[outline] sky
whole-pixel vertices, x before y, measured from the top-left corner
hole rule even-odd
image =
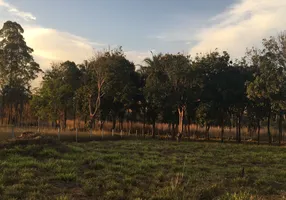
[[[7,20],[15,21],[21,24],[25,31],[24,36],[28,45],[34,49],[33,56],[43,70],[49,69],[51,63],[71,60],[78,64],[89,58],[97,51],[108,48],[122,46],[128,58],[136,64],[141,64],[144,58],[151,56],[151,52],[175,53],[180,52],[187,53],[194,57],[198,53],[205,53],[217,49],[221,51],[227,50],[233,59],[244,56],[246,48],[254,46],[259,47],[263,38],[275,35],[286,29],[286,0],[49,0],[0,0],[0,27]]]

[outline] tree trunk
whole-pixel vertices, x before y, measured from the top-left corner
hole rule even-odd
[[[232,118],[233,120],[233,114],[232,116],[231,114],[230,119],[229,131],[231,134],[233,121]]]
[[[238,143],[241,143],[241,115],[239,115],[238,118]]]
[[[209,124],[206,124],[206,139],[209,140],[210,138],[209,132],[210,126]]]
[[[257,120],[257,136],[258,146],[260,143],[260,120]]]
[[[112,119],[112,129],[115,130],[116,126],[116,116],[113,116]]]
[[[195,135],[197,140],[199,138],[198,134],[199,136],[198,130],[199,126],[200,125],[196,124],[196,126]]]
[[[269,144],[273,143],[272,142],[272,137],[270,129],[270,124],[271,116],[271,112],[269,111],[267,118],[267,129],[269,141]]]
[[[101,120],[100,123],[100,130],[103,130],[104,122],[104,120]]]
[[[146,127],[146,110],[144,106],[143,117],[143,133],[145,137]]]
[[[223,144],[224,140],[224,115],[222,115],[221,124],[221,141]]]
[[[239,135],[238,131],[239,133],[238,128],[238,118],[236,115],[235,124],[236,128],[235,126],[236,130],[236,140],[239,144]]]
[[[92,129],[94,124],[95,124],[95,115],[91,114],[93,115],[90,115],[90,118],[88,122],[86,123],[88,123],[88,127],[91,129]]]
[[[2,97],[1,113],[1,122],[2,126],[4,122],[4,108],[5,104],[4,101],[5,103],[4,94]]]
[[[283,118],[282,111],[280,111],[279,116],[279,137],[278,135],[279,139],[278,137],[279,141],[279,145],[281,145],[282,137],[282,126]]]
[[[120,121],[120,128],[122,131],[124,127],[123,126],[123,118],[121,118]]]
[[[172,138],[174,141],[176,133],[175,129],[175,125],[176,124],[172,123]]]
[[[155,130],[156,126],[155,128],[156,124],[156,120],[154,118],[152,121],[152,137],[155,138]]]
[[[190,128],[191,124],[189,120],[188,127],[188,136],[190,140],[191,134],[191,129]]]
[[[76,109],[74,112],[74,120],[73,129],[76,129]]]
[[[8,124],[11,124],[12,118],[12,107],[13,106],[9,105],[8,119]]]
[[[184,107],[180,107],[182,108],[178,108],[179,123],[178,124],[178,135],[181,135],[183,132],[183,126],[184,112]]]
[[[133,120],[131,118],[130,122],[130,126],[129,130],[132,131],[133,125]]]
[[[187,130],[184,131],[187,131],[188,135],[188,139],[192,138],[191,137],[191,128],[190,130],[191,123],[191,119],[190,115],[188,115],[187,120]]]
[[[56,130],[58,127],[58,125],[57,120],[54,120],[55,128]]]
[[[184,128],[185,134],[187,132],[188,128],[188,124],[184,124]]]
[[[64,122],[63,127],[64,125],[64,130],[65,130],[67,126],[66,121],[67,123],[67,109],[65,109],[64,112]]]

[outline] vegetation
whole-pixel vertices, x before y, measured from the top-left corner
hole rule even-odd
[[[140,140],[134,141],[123,140],[119,141],[107,141],[83,143],[59,143],[20,145],[10,144],[0,151],[0,199],[7,199],[143,199],[264,199],[285,199],[286,178],[285,174],[286,154],[285,148],[262,145],[263,146],[233,144],[176,142],[152,140]]]
[[[20,25],[15,22],[7,21],[0,31],[0,60],[1,120],[2,124],[30,124],[51,123],[55,127],[67,128],[67,119],[74,120],[73,128],[80,128],[80,122],[84,121],[86,130],[94,128],[98,121],[102,130],[105,122],[112,121],[112,128],[122,130],[124,121],[131,123],[131,129],[133,122],[141,122],[143,126],[142,133],[146,134],[146,123],[152,124],[152,133],[154,138],[158,134],[157,123],[168,123],[173,139],[179,139],[184,135],[190,135],[190,125],[205,126],[205,138],[209,139],[209,131],[211,126],[217,126],[221,128],[221,141],[224,141],[225,127],[236,127],[236,141],[241,143],[241,127],[248,127],[249,132],[256,132],[259,144],[261,126],[267,121],[268,140],[271,144],[273,139],[270,127],[272,122],[277,120],[277,125],[279,132],[278,143],[280,144],[283,138],[283,126],[285,105],[286,33],[284,32],[277,36],[262,40],[262,49],[252,48],[247,51],[245,56],[239,60],[232,60],[227,52],[220,53],[216,51],[204,54],[200,53],[193,57],[183,54],[164,54],[160,53],[144,60],[144,65],[136,72],[134,64],[127,59],[121,47],[115,49],[98,52],[91,58],[78,65],[71,61],[53,64],[44,74],[41,86],[32,92],[30,83],[41,71],[38,64],[34,62],[32,55],[33,50],[27,46],[22,35],[24,31]]]
[[[0,30],[0,116],[2,125],[13,125],[2,132],[1,137],[8,138],[11,130],[13,135],[21,133],[22,129],[15,130],[13,126],[50,125],[55,128],[50,135],[57,134],[62,143],[51,138],[46,141],[31,140],[26,143],[17,139],[0,145],[0,199],[265,199],[285,199],[286,177],[285,171],[286,157],[285,148],[281,147],[252,145],[187,142],[191,138],[203,138],[208,141],[215,130],[219,130],[220,141],[231,140],[228,134],[235,128],[235,141],[242,143],[242,130],[246,128],[251,136],[256,135],[258,144],[265,138],[261,135],[264,125],[267,129],[267,142],[271,143],[276,140],[279,145],[283,142],[283,123],[285,115],[286,85],[286,31],[277,36],[262,40],[262,49],[252,48],[247,50],[246,55],[238,60],[233,60],[227,52],[216,51],[204,54],[200,53],[193,57],[181,53],[173,54],[165,53],[153,54],[144,60],[144,64],[137,71],[133,62],[127,59],[121,47],[96,53],[90,59],[77,64],[72,61],[53,63],[48,71],[42,72],[32,55],[33,49],[27,46],[22,35],[24,31],[19,23],[7,21]],[[152,127],[151,137],[169,135],[180,142],[150,140],[148,126]],[[31,89],[31,81],[35,79],[39,73],[43,73],[43,79],[39,88]],[[84,143],[66,143],[75,139],[82,142],[94,139],[103,141]],[[274,137],[273,126],[278,127],[278,137]],[[71,129],[60,136],[59,130]],[[128,124],[130,131],[124,130],[123,124]],[[100,130],[91,134],[98,125]],[[142,129],[138,132],[138,124],[142,125]],[[67,125],[72,120],[72,126]]]

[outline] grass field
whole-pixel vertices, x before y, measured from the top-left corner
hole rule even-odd
[[[119,141],[103,141],[79,143],[65,143],[53,142],[49,144],[31,144],[27,145],[11,144],[0,147],[0,199],[116,199],[226,199],[286,199],[286,148],[282,147],[249,145],[227,144],[200,142],[183,142],[179,143],[170,141],[146,140],[121,140]]]

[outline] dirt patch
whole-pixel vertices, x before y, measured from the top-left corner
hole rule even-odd
[[[23,132],[20,136],[16,137],[17,138],[7,140],[0,143],[0,149],[3,148],[4,148],[12,147],[16,145],[20,145],[39,144],[58,144],[60,143],[55,137],[43,135],[38,133],[30,132]]]
[[[39,139],[43,137],[41,134],[32,132],[23,132],[21,135],[16,138],[17,139]]]

